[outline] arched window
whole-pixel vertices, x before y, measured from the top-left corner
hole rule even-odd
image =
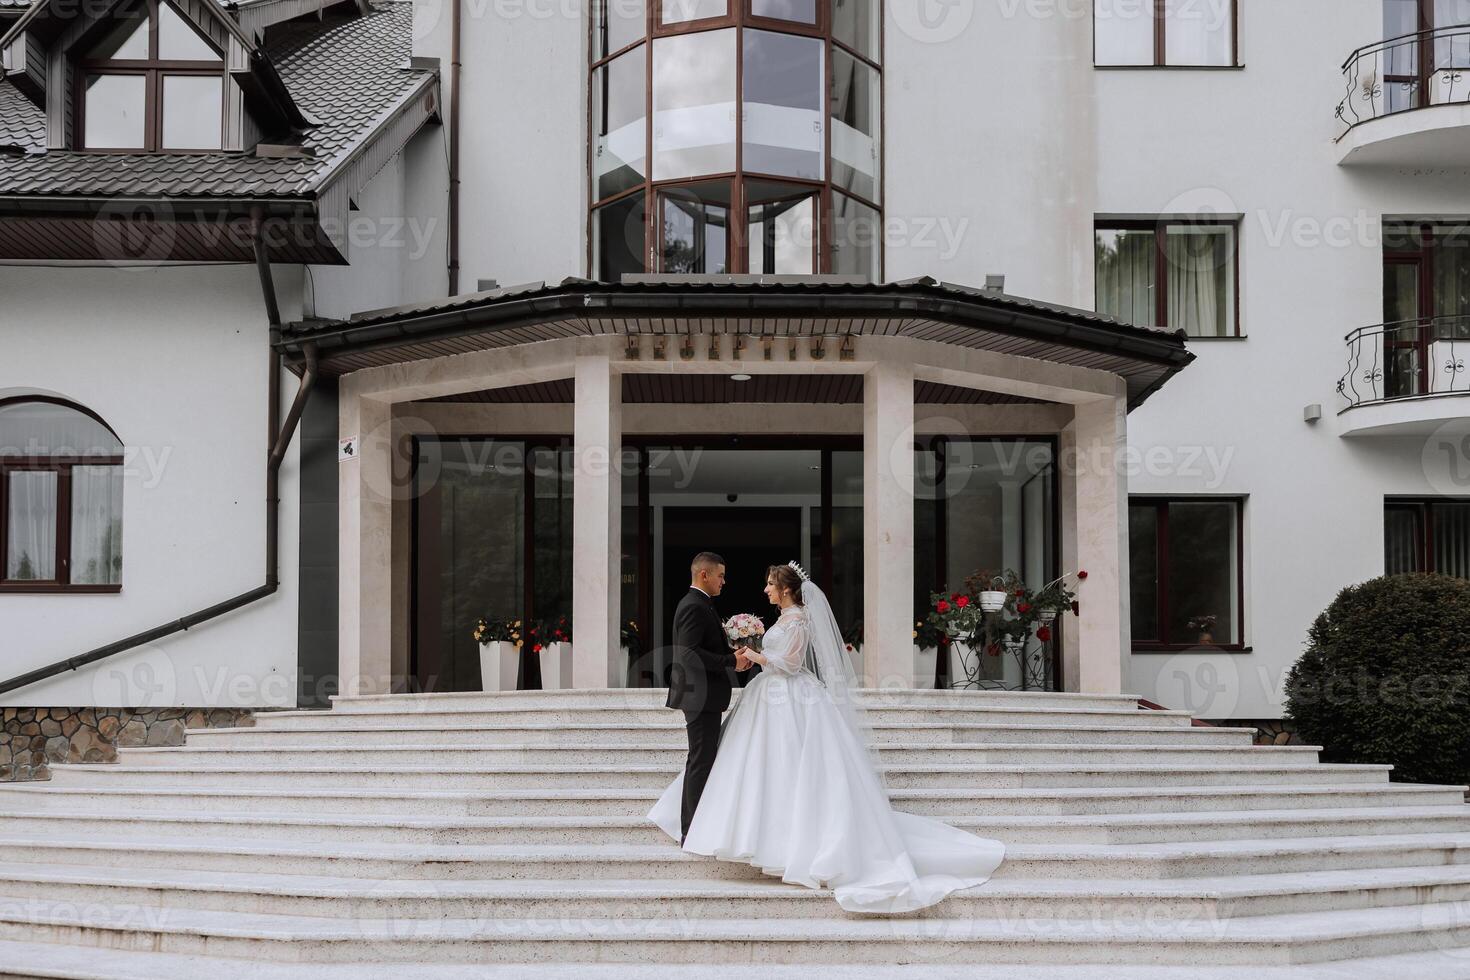
[[[178,11],[165,0],[132,0],[119,6],[110,18],[72,52],[76,60],[75,146],[79,149],[169,151],[218,150],[223,146],[224,63],[222,54]]]
[[[839,273],[879,280],[882,273],[881,0],[594,0],[592,7],[589,261],[593,278],[614,282],[629,272],[790,274]]]
[[[0,399],[0,577],[0,592],[115,592],[120,590],[122,561],[122,443],[110,428],[90,411],[56,398],[29,397]]]

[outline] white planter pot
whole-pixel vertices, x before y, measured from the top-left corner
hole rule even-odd
[[[947,647],[949,663],[949,682],[952,687],[966,683],[976,662],[976,658],[967,644],[953,639]]]
[[[1006,591],[992,590],[985,590],[978,595],[982,611],[990,613],[998,612],[1005,607],[1007,596]]]
[[[914,645],[914,687],[921,689],[929,689],[933,687],[938,651],[932,647],[924,648]]]
[[[480,661],[483,691],[513,691],[517,689],[518,668],[520,651],[510,641],[494,641],[480,645]]]
[[[608,666],[608,688],[624,688],[628,686],[629,657],[629,649],[624,646],[620,646],[617,653]]]
[[[544,646],[540,654],[542,690],[555,690],[570,689],[572,685],[572,643],[555,642]]]

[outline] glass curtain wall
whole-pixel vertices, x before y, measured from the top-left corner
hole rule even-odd
[[[720,448],[653,444],[624,447],[622,471],[622,615],[628,658],[609,666],[609,683],[648,686],[665,684],[669,618],[688,581],[687,561],[700,549],[724,553],[731,572],[721,612],[773,613],[761,594],[765,566],[800,559],[828,593],[841,628],[849,641],[861,644],[863,621],[863,460],[861,451],[838,442],[809,448]],[[481,683],[474,627],[482,619],[550,619],[571,613],[573,580],[572,523],[573,476],[570,440],[533,444],[522,440],[473,437],[420,441],[415,479],[413,581],[414,674],[422,690],[479,690]],[[1056,575],[1055,479],[1050,441],[983,438],[941,440],[915,449],[915,620],[927,614],[930,592],[959,590],[976,571],[1013,569],[1037,587]],[[995,686],[1020,687],[1019,669],[1006,658],[988,658],[982,665],[982,681]],[[523,652],[520,687],[540,687],[539,662]],[[934,684],[951,683],[946,658],[939,658]]]
[[[740,273],[806,275],[827,271],[881,279],[882,137],[881,0],[594,0],[590,70],[591,156],[590,265],[594,279],[615,282],[625,273],[664,272],[690,274]]]

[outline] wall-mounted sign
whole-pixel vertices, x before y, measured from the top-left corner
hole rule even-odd
[[[357,436],[353,436],[339,440],[339,451],[338,456],[339,462],[346,462],[358,458],[359,448]]]

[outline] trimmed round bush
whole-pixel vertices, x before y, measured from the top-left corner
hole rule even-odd
[[[1287,714],[1305,743],[1323,745],[1323,762],[1384,763],[1394,765],[1394,780],[1462,784],[1470,772],[1470,582],[1440,575],[1398,575],[1378,578],[1344,589],[1310,627],[1307,651],[1289,672],[1286,685]]]

